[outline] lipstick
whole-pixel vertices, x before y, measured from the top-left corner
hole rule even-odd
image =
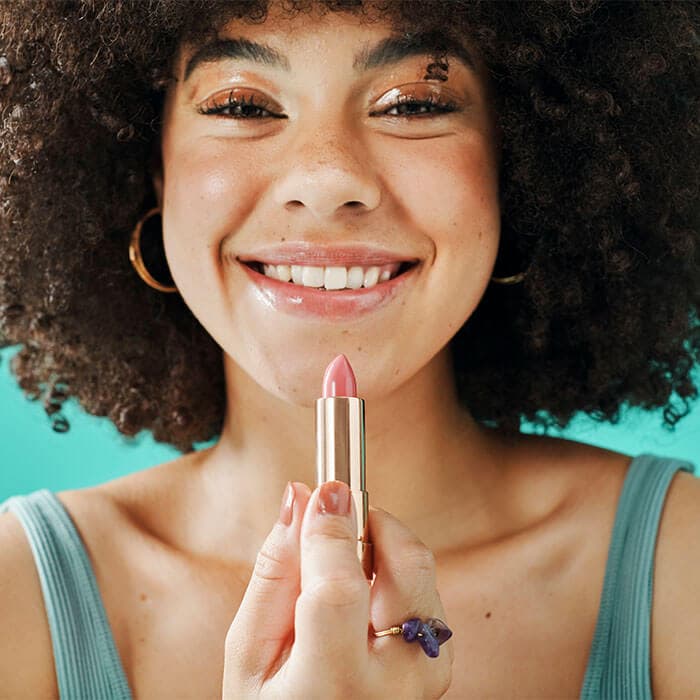
[[[345,355],[340,354],[327,367],[324,375],[322,397],[316,400],[316,424],[317,486],[327,481],[338,480],[348,484],[357,516],[357,554],[367,579],[371,581],[373,577],[372,545],[369,541],[368,520],[368,493],[366,489],[365,456],[365,425],[364,400],[358,397],[356,381],[353,371]]]

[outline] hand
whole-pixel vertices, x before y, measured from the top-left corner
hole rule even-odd
[[[371,586],[365,578],[357,555],[353,523],[354,505],[348,515],[319,513],[319,487],[312,494],[305,484],[294,482],[293,521],[288,525],[278,521],[262,546],[244,597],[226,636],[223,687],[223,700],[240,700],[244,698],[278,698],[364,700],[392,698],[440,698],[450,685],[454,654],[451,642],[441,645],[438,658],[427,658],[418,643],[406,643],[401,636],[374,637],[368,625],[380,631],[412,617],[444,617],[444,611],[436,588],[434,555],[398,520],[382,509],[370,508],[369,524],[374,553],[375,580]],[[335,481],[322,485],[323,492],[336,490],[336,500],[347,503],[349,491],[344,483]]]

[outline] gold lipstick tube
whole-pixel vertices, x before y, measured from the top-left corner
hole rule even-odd
[[[371,581],[373,577],[373,560],[372,545],[369,541],[368,518],[368,493],[366,489],[365,456],[365,427],[364,400],[356,397],[330,397],[316,399],[316,427],[317,485],[332,480],[342,481],[348,484],[357,516],[357,554],[366,578]]]

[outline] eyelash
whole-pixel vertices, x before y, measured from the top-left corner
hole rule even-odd
[[[400,95],[395,103],[382,112],[374,112],[369,116],[384,115],[411,119],[434,115],[439,115],[457,111],[458,105],[449,101],[443,101],[431,94],[428,98],[419,100],[409,95]],[[260,116],[241,116],[240,111],[247,107],[266,112],[274,118],[287,118],[283,115],[275,115],[256,102],[252,95],[249,99],[233,97],[231,92],[223,104],[215,104],[199,108],[198,113],[205,115],[220,115],[240,120],[257,119],[267,118]],[[411,114],[400,114],[388,115],[388,111],[407,106],[418,108],[432,108],[434,112],[423,112]],[[234,109],[239,111],[239,115],[229,114],[224,114],[225,110]]]

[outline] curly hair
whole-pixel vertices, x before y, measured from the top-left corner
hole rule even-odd
[[[495,275],[528,270],[523,284],[489,287],[473,314],[450,342],[459,399],[482,424],[517,432],[523,419],[545,428],[565,428],[578,411],[600,421],[618,422],[623,404],[663,409],[664,427],[671,431],[699,394],[690,376],[700,356],[700,188],[699,6],[696,2],[637,3],[590,0],[527,2],[438,1],[429,3],[397,0],[381,3],[348,0],[293,2],[284,3],[291,15],[313,7],[383,17],[399,30],[451,30],[476,46],[487,70],[503,145],[499,172],[501,240]],[[27,399],[41,399],[56,431],[69,429],[60,407],[72,395],[89,414],[108,417],[126,437],[148,428],[156,439],[189,453],[221,431],[226,404],[222,352],[178,295],[156,293],[137,277],[126,255],[131,230],[155,200],[149,173],[173,57],[183,41],[196,44],[233,20],[264,22],[268,2],[196,0],[14,0],[0,6],[0,347],[22,343],[10,366]]]

